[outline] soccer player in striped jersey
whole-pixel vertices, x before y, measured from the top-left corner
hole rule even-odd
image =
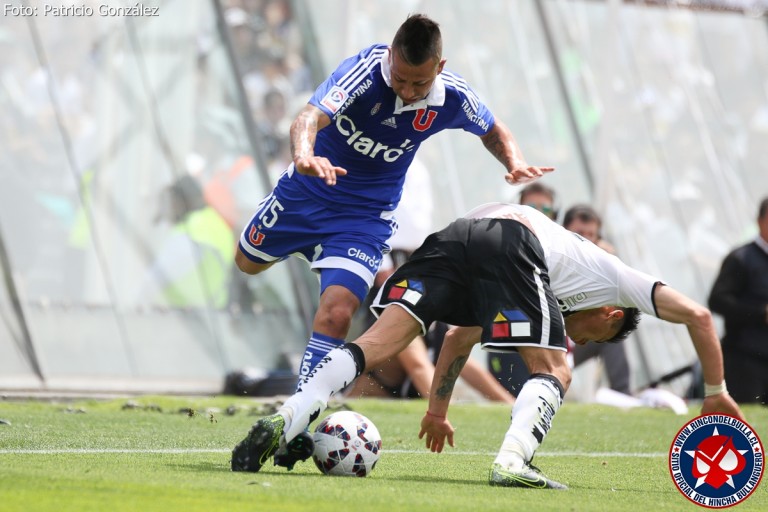
[[[376,44],[343,61],[315,93],[291,125],[290,136],[293,161],[241,233],[236,259],[237,266],[247,274],[255,275],[293,254],[306,259],[320,278],[320,297],[311,335],[299,370],[300,382],[330,350],[344,342],[353,315],[368,292],[384,253],[390,249],[386,242],[397,227],[392,214],[400,198],[407,169],[422,141],[444,129],[462,129],[479,137],[488,151],[504,166],[501,174],[509,184],[525,183],[555,169],[528,165],[509,128],[493,115],[463,78],[445,69],[439,25],[425,15],[410,15],[397,31],[391,45]],[[277,457],[278,464],[292,467],[293,459]],[[310,450],[310,439],[304,438],[304,446],[294,447],[301,452]]]

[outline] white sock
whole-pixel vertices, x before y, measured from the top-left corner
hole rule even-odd
[[[499,452],[494,462],[502,465],[512,470],[519,470],[530,461],[551,427],[552,420],[562,402],[561,388],[553,382],[549,376],[543,377],[537,374],[530,378],[523,386],[512,409],[512,420]]]
[[[355,359],[347,348],[341,347],[332,350],[317,364],[305,381],[301,382],[296,393],[288,399],[278,411],[286,420],[285,436],[287,443],[303,431],[324,411],[331,396],[343,389],[359,375]]]

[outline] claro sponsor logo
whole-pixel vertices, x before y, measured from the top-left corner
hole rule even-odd
[[[367,265],[372,268],[377,268],[380,262],[380,260],[370,256],[359,249],[355,248],[348,248],[348,255],[353,258],[357,259],[361,261]]]
[[[346,143],[353,149],[358,152],[371,158],[381,157],[385,162],[394,162],[406,152],[412,151],[415,147],[411,143],[410,139],[406,139],[399,147],[391,147],[364,136],[363,132],[358,130],[353,120],[345,115],[336,116],[335,125],[340,134],[346,137]]]

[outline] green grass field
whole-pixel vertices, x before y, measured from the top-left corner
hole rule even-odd
[[[425,401],[347,401],[346,407],[360,412],[374,421],[383,436],[384,452],[373,474],[365,479],[322,476],[310,461],[299,465],[291,472],[267,465],[259,474],[232,473],[229,469],[230,451],[266,407],[251,400],[227,397],[211,398],[142,397],[129,400],[51,402],[0,400],[0,418],[11,424],[0,424],[0,511],[80,511],[125,511],[204,512],[249,510],[260,511],[472,511],[512,510],[619,511],[706,510],[687,501],[674,486],[668,471],[667,453],[673,438],[687,420],[699,414],[693,407],[689,416],[677,416],[668,410],[621,410],[600,406],[566,403],[556,417],[553,428],[534,461],[547,475],[570,486],[568,492],[495,488],[487,484],[487,472],[508,425],[509,408],[493,404],[455,404],[449,416],[457,430],[457,447],[438,455],[427,452],[416,436]],[[768,407],[746,407],[747,420],[764,442],[768,441]],[[762,482],[757,490],[734,511],[768,511],[768,484]]]

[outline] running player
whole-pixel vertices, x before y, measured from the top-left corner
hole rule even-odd
[[[519,350],[532,375],[524,385],[513,408],[511,425],[490,471],[491,485],[563,489],[564,485],[546,478],[529,463],[549,430],[572,378],[565,351],[565,329],[576,343],[618,341],[637,327],[638,309],[665,320],[686,325],[702,365],[706,389],[702,413],[721,412],[743,418],[742,412],[727,392],[723,376],[722,354],[710,311],[656,278],[633,269],[573,232],[569,232],[529,206],[494,204],[481,206],[429,238],[384,285],[372,307],[381,313],[376,323],[358,339],[330,352],[276,414],[259,420],[233,452],[232,468],[257,472],[273,452],[283,435],[289,441],[316,419],[331,397],[367,369],[394,355],[435,320],[461,326],[444,342],[430,399],[430,408],[422,421],[420,436],[427,435],[427,447],[440,452],[446,437],[452,442],[452,428],[446,416],[451,387],[472,345],[479,340],[490,350]]]
[[[370,288],[396,224],[392,214],[400,198],[406,172],[421,142],[441,130],[459,128],[479,136],[486,149],[506,167],[505,180],[512,185],[536,179],[554,168],[529,166],[508,127],[494,117],[463,78],[445,69],[439,25],[425,15],[412,15],[398,28],[391,45],[376,44],[343,61],[319,88],[291,125],[290,134],[293,161],[242,232],[236,257],[238,268],[254,276],[292,254],[305,258],[320,278],[320,298],[311,334],[298,374],[304,379],[329,350],[344,343],[353,315]],[[279,464],[292,467],[294,457],[278,457]],[[303,455],[310,447],[294,446]]]

